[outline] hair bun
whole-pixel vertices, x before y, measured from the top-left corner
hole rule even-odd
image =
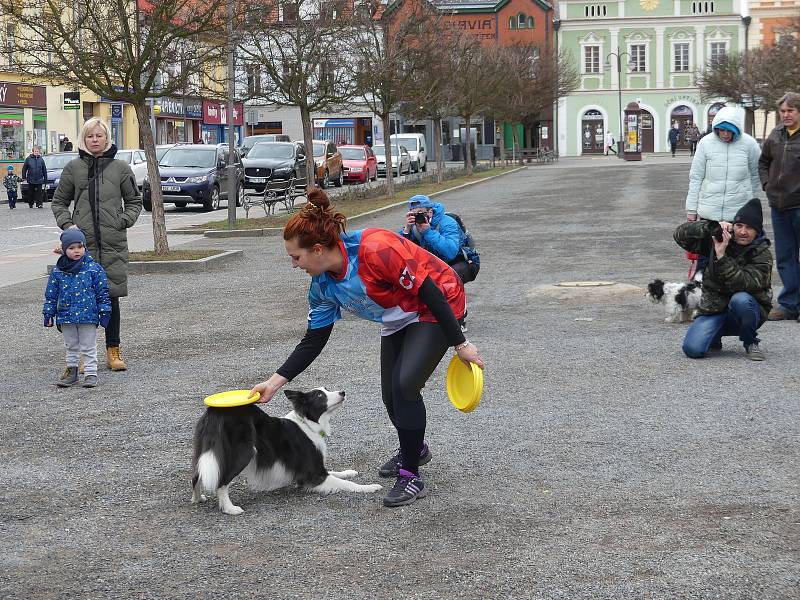
[[[328,195],[321,189],[316,188],[308,193],[307,198],[308,202],[320,209],[325,210],[330,207],[330,201]]]

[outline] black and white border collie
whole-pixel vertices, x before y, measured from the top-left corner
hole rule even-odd
[[[681,323],[691,321],[694,317],[702,296],[702,274],[698,273],[693,280],[681,283],[675,282],[665,282],[658,278],[648,284],[646,296],[651,302],[664,305],[668,316],[664,320],[669,323]]]
[[[231,502],[228,491],[229,483],[240,474],[244,475],[252,488],[265,491],[278,489],[293,484],[324,495],[341,491],[372,493],[383,489],[380,484],[362,485],[346,480],[358,475],[357,471],[351,470],[336,472],[325,469],[326,439],[330,432],[330,414],[344,402],[344,391],[329,391],[323,387],[306,392],[286,390],[285,394],[295,409],[280,418],[269,416],[254,404],[229,408],[209,407],[196,425],[194,437],[193,486],[192,503],[206,501],[203,491],[216,492],[220,511],[232,515],[241,514],[244,510]]]

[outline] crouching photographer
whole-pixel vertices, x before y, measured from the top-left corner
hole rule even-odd
[[[765,359],[756,330],[765,322],[772,305],[771,277],[773,261],[769,240],[764,236],[761,201],[754,197],[737,212],[732,222],[692,221],[679,225],[674,234],[674,239],[684,250],[709,257],[703,271],[701,300],[697,315],[687,332],[683,344],[683,351],[689,358],[702,358],[710,351],[721,351],[723,336],[738,336],[744,346],[747,358],[757,361]]]
[[[465,284],[474,280],[480,268],[480,258],[474,247],[474,242],[460,218],[452,213],[447,213],[444,205],[433,201],[426,195],[416,195],[409,199],[405,225],[399,232],[402,236],[414,242],[451,266]],[[462,319],[462,330],[467,331]]]

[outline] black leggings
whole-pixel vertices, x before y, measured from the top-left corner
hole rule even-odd
[[[423,444],[426,425],[426,413],[421,391],[428,379],[440,362],[449,346],[441,327],[438,323],[419,322],[413,323],[395,333],[381,338],[381,376],[382,398],[389,416],[398,433],[403,466],[407,470],[417,473],[419,456]]]
[[[120,312],[119,297],[111,297],[111,317],[105,333],[106,347],[118,347],[120,344]]]

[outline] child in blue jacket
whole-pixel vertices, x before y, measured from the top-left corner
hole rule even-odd
[[[8,199],[9,209],[14,209],[15,207],[18,196],[18,189],[21,178],[15,174],[13,165],[8,165],[7,169],[7,173],[3,179],[3,184],[6,189]]]
[[[85,373],[83,387],[95,387],[97,383],[97,325],[107,327],[112,313],[105,270],[86,252],[86,238],[79,228],[71,228],[64,231],[61,236],[63,254],[59,259],[49,278],[45,292],[43,311],[45,327],[52,327],[55,322],[65,338],[67,372],[55,384],[60,387],[69,387],[78,382],[78,362],[83,357]]]

